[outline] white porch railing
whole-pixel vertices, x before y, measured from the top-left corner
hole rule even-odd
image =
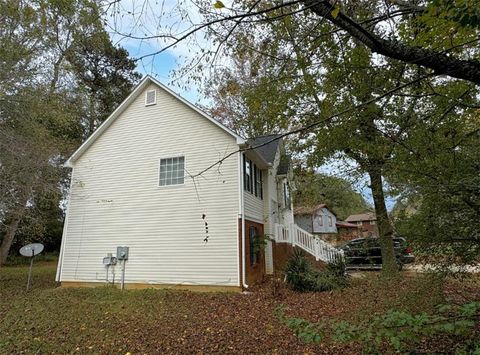
[[[291,224],[287,226],[280,224],[275,224],[275,241],[278,243],[289,243],[293,246],[297,246],[314,256],[318,260],[326,262],[333,262],[343,260],[343,251],[336,248],[324,241],[299,227],[295,224]]]

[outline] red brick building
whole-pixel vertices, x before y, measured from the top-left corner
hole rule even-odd
[[[351,224],[356,224],[359,230],[360,236],[365,237],[378,236],[378,229],[376,221],[376,217],[375,213],[371,212],[366,212],[366,213],[350,215],[345,221]]]

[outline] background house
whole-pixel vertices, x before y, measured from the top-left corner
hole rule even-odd
[[[359,229],[361,236],[365,237],[374,236],[378,236],[378,228],[376,222],[376,218],[375,213],[371,212],[367,212],[360,214],[354,214],[347,217],[346,222],[357,225]]]
[[[295,223],[301,228],[313,234],[322,236],[323,237],[337,233],[336,220],[336,214],[328,208],[326,204],[321,204],[313,207],[298,207],[294,209]]]
[[[335,242],[337,244],[357,238],[361,236],[361,233],[359,227],[355,224],[344,221],[338,221],[337,219],[336,227],[337,225],[338,236]]]

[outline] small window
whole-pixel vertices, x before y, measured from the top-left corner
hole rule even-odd
[[[330,215],[329,217],[328,215],[329,227],[332,227],[333,225],[333,219]]]
[[[254,164],[254,168],[255,192],[255,196],[261,198],[259,199],[263,199],[263,180],[262,171],[255,165]]]
[[[258,233],[257,228],[253,226],[252,225],[249,229],[249,247],[250,261],[250,265],[253,265],[258,263],[260,258],[260,252],[258,246],[256,245]]]
[[[252,174],[253,172],[251,160],[247,159],[245,155],[244,156],[244,190],[253,193],[253,186],[252,181],[253,183]]]
[[[321,215],[317,215],[318,217],[318,222],[319,226],[323,226],[323,216]]]
[[[159,179],[159,185],[164,186],[184,184],[184,156],[176,157],[162,159],[160,160]]]
[[[362,221],[358,221],[357,224],[358,226],[362,226],[363,222],[362,224]]]
[[[257,183],[256,185],[258,170],[257,172],[257,167],[256,165],[252,163],[252,173],[253,171],[252,178],[252,192],[256,197],[257,195]]]
[[[372,225],[375,225],[377,223],[375,222],[377,221],[374,220],[370,221],[371,226]]]
[[[151,105],[155,105],[156,103],[156,90],[148,90],[145,95],[145,105],[147,106]]]

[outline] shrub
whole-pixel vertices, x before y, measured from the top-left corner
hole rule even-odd
[[[339,277],[345,278],[346,272],[346,265],[344,261],[345,260],[338,260],[334,262],[332,262],[327,264],[327,268],[328,272]]]
[[[413,314],[392,309],[383,314],[376,315],[356,323],[326,319],[316,323],[300,318],[290,318],[285,316],[283,306],[277,307],[276,312],[277,318],[295,332],[296,336],[308,343],[320,343],[329,338],[335,342],[340,343],[359,342],[366,353],[381,353],[384,343],[388,344],[397,352],[404,352],[408,349],[416,349],[415,345],[425,338],[441,335],[453,336],[463,340],[463,346],[454,353],[461,354],[467,353],[480,354],[480,343],[476,337],[474,331],[480,317],[480,302],[473,302],[457,306],[449,305],[440,305],[434,314],[421,313]]]
[[[321,271],[316,271],[300,249],[295,249],[293,254],[287,263],[285,270],[286,282],[293,290],[300,292],[317,291],[317,292],[328,291],[346,286],[345,269],[343,263],[328,264],[325,270]]]

